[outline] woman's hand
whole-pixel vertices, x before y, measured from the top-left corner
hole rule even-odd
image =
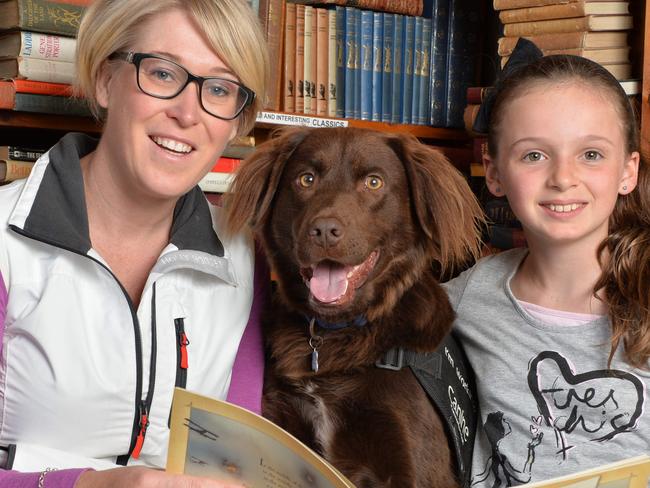
[[[73,488],[111,488],[118,487],[141,488],[243,488],[243,485],[192,476],[171,474],[163,471],[142,467],[124,467],[99,471],[86,471],[80,476]]]

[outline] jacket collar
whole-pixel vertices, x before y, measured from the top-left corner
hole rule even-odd
[[[87,254],[91,247],[80,159],[95,149],[98,140],[83,134],[71,133],[65,136],[42,157],[35,165],[9,221],[10,226],[19,233],[49,244],[81,254]],[[199,188],[195,187],[180,198],[175,207],[170,240],[179,250],[200,251],[219,257],[224,257],[224,247],[213,229],[211,213],[205,197]]]

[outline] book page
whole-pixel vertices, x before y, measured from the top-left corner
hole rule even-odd
[[[338,471],[294,437],[271,422],[249,411],[229,403],[191,393],[177,388],[174,393],[167,467],[167,471],[241,483],[250,488],[355,488]]]

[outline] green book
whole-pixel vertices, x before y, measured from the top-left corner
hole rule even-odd
[[[0,29],[17,29],[76,37],[79,26],[85,7],[77,5],[67,4],[46,0],[5,0],[0,2]]]

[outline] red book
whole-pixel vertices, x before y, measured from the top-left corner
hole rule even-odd
[[[220,157],[210,171],[214,173],[234,173],[241,163],[241,159],[225,157]]]
[[[68,84],[56,83],[22,79],[14,79],[12,80],[6,80],[2,82],[3,90],[13,91],[15,93],[27,93],[62,96],[72,96],[72,87]]]

